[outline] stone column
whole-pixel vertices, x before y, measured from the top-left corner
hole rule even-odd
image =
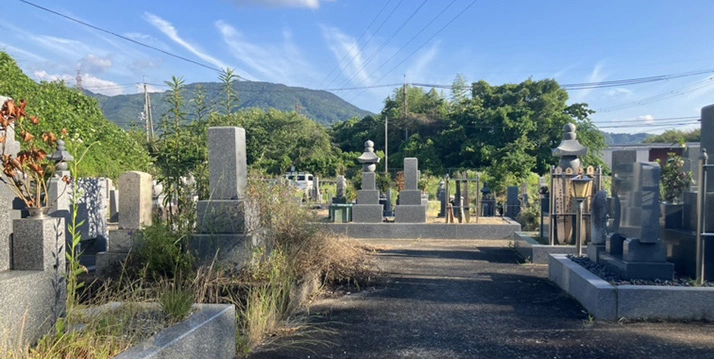
[[[705,148],[709,154],[714,154],[714,104],[701,108],[701,133],[700,148]],[[709,193],[714,192],[714,173],[709,172],[707,178],[707,192]],[[712,163],[711,158],[709,163]]]
[[[190,244],[190,249],[201,262],[211,262],[216,256],[220,262],[236,266],[242,267],[250,257],[250,248],[259,242],[258,209],[252,206],[245,198],[247,182],[247,169],[245,129],[236,127],[211,127],[208,131],[209,163],[209,185],[211,197],[197,202],[197,231]]]
[[[365,152],[357,159],[363,165],[362,180],[362,189],[358,191],[358,195],[357,204],[352,207],[352,221],[358,223],[381,223],[383,218],[383,206],[379,204],[379,192],[376,187],[376,165],[380,159],[374,152],[374,143],[369,140],[365,142]]]
[[[404,188],[399,195],[400,201],[396,208],[395,222],[400,223],[426,223],[426,207],[422,202],[422,194],[418,187],[419,174],[418,167],[418,158],[404,158]]]

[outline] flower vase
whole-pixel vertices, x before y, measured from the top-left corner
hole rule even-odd
[[[29,217],[27,218],[33,218],[37,219],[48,218],[49,207],[29,207],[31,208],[27,208],[27,209],[29,213]]]

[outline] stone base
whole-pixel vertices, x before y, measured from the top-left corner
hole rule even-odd
[[[60,273],[53,273],[42,271],[0,271],[0,331],[3,345],[0,345],[0,357],[5,357],[3,350],[13,350],[33,343],[42,336],[49,333],[54,325],[56,319],[65,312],[66,285]]]
[[[254,225],[257,218],[257,211],[246,209],[246,203],[242,200],[207,200],[197,202],[197,227],[196,231],[199,233],[219,233],[224,234],[243,233],[247,233],[252,225]]]
[[[241,234],[194,234],[189,244],[189,250],[196,258],[199,264],[210,264],[214,259],[221,264],[241,268],[246,265],[251,256],[251,248],[257,244],[254,237]]]
[[[674,264],[667,262],[636,262],[623,260],[621,256],[613,255],[605,253],[599,253],[599,263],[606,265],[618,272],[622,277],[629,279],[646,279],[651,280],[655,279],[672,280],[674,275]]]
[[[419,190],[402,190],[399,194],[399,205],[420,205],[422,202],[422,192]]]
[[[426,223],[426,206],[418,205],[396,205],[396,211],[395,222],[400,223]]]
[[[606,238],[606,250],[609,254],[614,255],[621,255],[623,251],[623,243],[626,238],[616,233],[611,235]]]
[[[378,204],[379,202],[379,191],[377,190],[359,190],[358,193],[357,200],[357,204],[362,204],[366,205],[373,204]]]
[[[41,219],[30,218],[22,219],[17,219],[13,221],[12,268],[16,270],[36,270],[53,271],[59,268],[64,268],[65,258],[65,233],[64,218],[58,218],[46,217]]]
[[[95,255],[96,276],[100,278],[118,277],[122,272],[124,264],[129,254],[130,253],[112,252],[100,252]]]
[[[352,221],[356,223],[381,223],[383,219],[383,206],[378,204],[358,204],[352,206]]]
[[[662,241],[658,241],[654,243],[642,243],[636,239],[626,239],[623,243],[622,259],[626,261],[637,262],[666,262],[667,250],[665,243]]]
[[[141,232],[137,230],[131,230],[120,229],[109,231],[109,237],[107,241],[107,251],[112,252],[118,252],[127,253],[139,243],[141,239]]]
[[[597,245],[590,243],[587,246],[586,250],[586,254],[588,258],[592,261],[596,263],[599,263],[599,255],[602,253],[606,253],[606,247],[603,243],[603,245]]]

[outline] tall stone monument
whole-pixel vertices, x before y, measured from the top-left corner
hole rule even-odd
[[[190,249],[200,261],[209,262],[215,258],[224,264],[242,267],[250,257],[250,248],[258,242],[258,210],[246,199],[247,169],[245,129],[236,127],[211,127],[208,131],[209,161],[209,185],[211,198],[197,201],[197,231],[190,244]]]
[[[365,142],[365,152],[358,158],[358,162],[363,165],[362,180],[362,188],[358,192],[357,204],[352,207],[352,221],[356,223],[381,223],[383,218],[383,206],[379,204],[379,191],[376,187],[376,164],[381,160],[374,152],[374,143],[369,140]]]
[[[553,187],[550,192],[552,197],[553,206],[551,208],[552,213],[550,226],[551,232],[554,237],[550,239],[552,243],[561,244],[574,244],[574,221],[573,216],[565,214],[575,212],[574,208],[575,204],[571,199],[570,186],[570,181],[581,169],[581,164],[580,157],[587,154],[588,148],[584,146],[577,140],[576,127],[574,124],[568,124],[564,126],[564,135],[562,140],[558,147],[553,150],[553,155],[560,158],[558,167],[561,171],[553,176]],[[589,207],[584,208],[584,213],[589,213]],[[586,228],[586,224],[584,223],[580,228]]]
[[[711,154],[714,153],[714,104],[701,108],[701,133],[700,148],[705,149]],[[714,175],[708,173],[707,180],[707,192],[709,193],[714,192]]]
[[[418,187],[419,174],[418,167],[418,158],[404,158],[404,189],[399,194],[399,203],[396,207],[396,211],[395,222],[400,223],[426,223],[426,207],[422,203],[422,194]]]

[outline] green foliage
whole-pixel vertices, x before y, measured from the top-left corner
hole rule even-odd
[[[700,141],[701,135],[701,129],[696,129],[689,131],[683,131],[674,129],[670,129],[665,131],[659,135],[652,136],[644,140],[643,143],[662,143],[679,144],[683,145],[687,142],[696,142]]]
[[[78,176],[102,176],[117,178],[121,173],[132,170],[148,171],[150,159],[147,153],[135,139],[113,123],[105,119],[95,100],[67,87],[62,82],[44,82],[40,84],[34,82],[21,71],[14,60],[6,53],[0,51],[0,94],[19,100],[24,98],[31,104],[30,115],[38,115],[42,120],[39,131],[59,134],[63,128],[68,131],[69,141],[97,143],[87,155]]]
[[[175,323],[183,320],[190,314],[195,298],[194,293],[188,289],[182,288],[178,285],[168,285],[163,291],[159,298],[159,302],[163,311],[168,317],[170,321]]]
[[[166,225],[159,223],[143,228],[140,232],[140,243],[138,253],[138,261],[148,276],[155,279],[164,278],[173,278],[184,273],[188,273],[193,266],[194,260],[190,254],[184,252],[182,244],[185,237],[181,234],[174,231]]]
[[[687,171],[683,171],[684,162],[683,158],[673,153],[668,153],[668,157],[667,161],[661,168],[661,196],[664,201],[675,204],[681,201],[684,190],[688,188],[693,179],[693,174]]]

